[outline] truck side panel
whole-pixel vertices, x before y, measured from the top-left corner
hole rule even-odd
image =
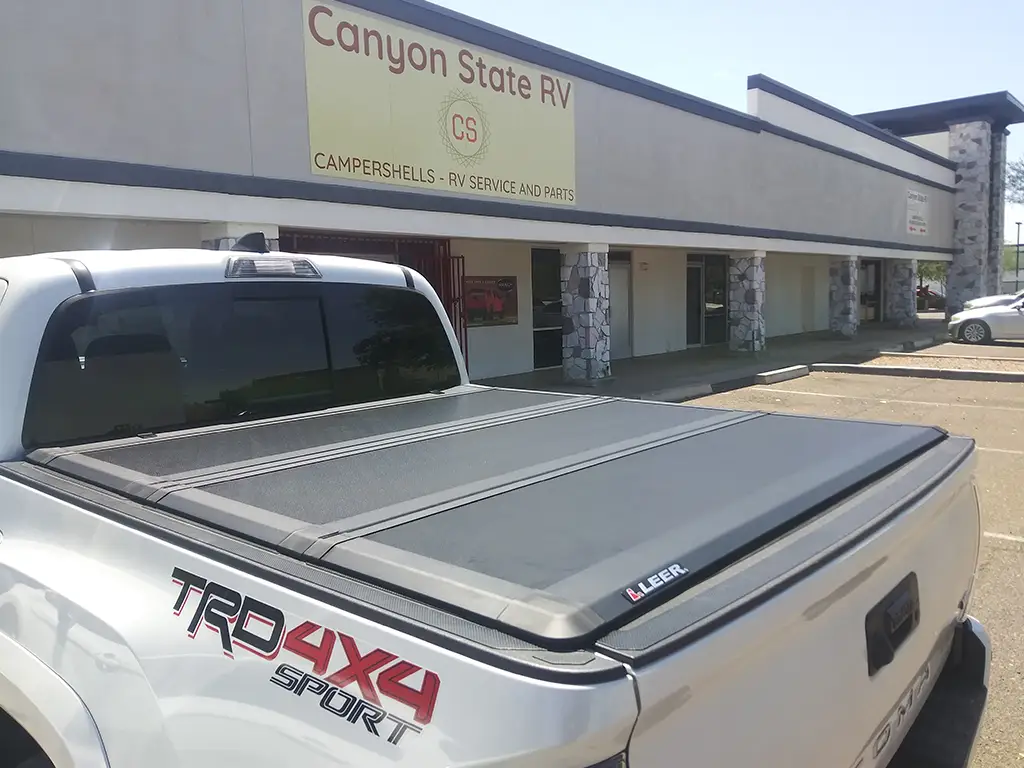
[[[467,765],[509,768],[546,764],[585,768],[624,750],[637,714],[635,690],[625,675],[600,684],[574,685],[530,679],[463,656],[307,597],[30,487],[0,475],[0,529],[5,533],[0,548],[0,630],[46,664],[79,695],[97,722],[112,768],[188,766],[192,768],[220,768],[225,757],[253,768],[287,765],[340,766],[406,765],[421,768]]]
[[[784,588],[719,631],[701,631],[699,624],[680,630],[693,640],[653,662],[639,647],[644,636],[656,638],[652,628],[633,627],[608,641],[635,660],[642,712],[630,747],[630,765],[636,768],[664,766],[684,743],[694,764],[779,766],[885,766],[909,729],[938,678],[949,653],[956,623],[966,612],[975,572],[981,531],[978,504],[973,481],[973,442],[953,437],[939,449],[916,460],[887,482],[901,482],[913,501],[906,507],[884,502],[884,484],[865,490],[877,518],[889,518],[840,555],[829,559],[813,575]],[[872,616],[883,621],[896,652],[889,656],[873,644],[878,638]],[[946,458],[945,480],[918,498],[913,497],[929,479],[944,476],[934,470],[934,461]],[[828,514],[791,538],[809,537],[830,522]],[[747,562],[748,571],[769,560],[774,553],[770,546]],[[727,738],[727,723],[742,723],[743,739]],[[691,605],[702,602],[700,593],[689,596]],[[659,617],[666,626],[672,606]],[[723,738],[707,739],[709,733],[721,733]]]

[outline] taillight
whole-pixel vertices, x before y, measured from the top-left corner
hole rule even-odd
[[[304,258],[269,256],[255,255],[257,256],[236,256],[229,259],[225,273],[226,278],[292,278],[321,279],[321,274],[312,262]]]

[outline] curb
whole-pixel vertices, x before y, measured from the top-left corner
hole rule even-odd
[[[758,384],[763,385],[779,383],[809,375],[813,371],[823,371],[823,365],[835,365],[844,371],[849,367],[858,368],[854,365],[817,363],[815,364],[799,364],[752,375],[748,374],[712,383],[692,384],[664,389],[639,395],[636,399],[674,403],[679,403],[698,398],[742,388]],[[927,338],[905,341],[898,345],[884,348],[895,352],[910,352],[931,347],[949,340],[947,334],[943,333]],[[874,354],[883,354],[883,349],[874,350]]]
[[[812,365],[811,369],[816,372],[853,373],[888,376],[988,382],[1024,382],[1024,372],[991,371],[952,369],[942,369],[906,366],[873,366],[850,364],[817,363]]]
[[[977,355],[931,355],[925,356],[910,352],[882,351],[879,356],[894,357],[899,357],[913,359],[941,359],[945,357],[952,359],[957,359],[980,360],[1017,363],[1024,366],[1024,357],[992,357]]]
[[[658,400],[664,402],[680,403],[702,397],[741,389],[761,383],[776,383],[805,376],[810,373],[810,367],[806,365],[796,365],[785,368],[751,375],[749,374],[708,384],[693,385],[664,390],[646,395],[641,398],[647,400]]]
[[[712,385],[708,383],[694,384],[676,387],[643,394],[638,398],[644,400],[676,403],[692,399],[709,395],[713,393]]]
[[[948,334],[940,334],[930,338],[922,339],[918,339],[907,341],[902,344],[902,351],[911,352],[935,346],[950,341]]]
[[[897,357],[913,359],[919,359],[921,356],[912,351],[906,351],[902,349],[891,348],[887,348],[879,351],[877,355],[887,357]],[[935,355],[934,355],[928,357],[938,357],[940,356]]]
[[[885,346],[880,347],[874,350],[865,350],[865,352],[873,352],[883,355],[893,353],[910,353],[946,343],[951,341],[947,334],[943,333],[927,338],[914,339]]]
[[[756,384],[774,384],[790,380],[809,375],[811,368],[807,365],[794,365],[774,370],[755,374],[754,380]]]

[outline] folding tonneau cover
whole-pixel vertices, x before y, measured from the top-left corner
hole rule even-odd
[[[155,506],[417,597],[549,648],[580,648],[802,523],[946,438],[935,428],[714,409],[599,397],[470,388],[447,393],[274,420],[73,447],[36,450],[29,460]]]

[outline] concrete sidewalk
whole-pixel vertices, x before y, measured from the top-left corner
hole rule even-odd
[[[611,396],[675,402],[753,384],[757,374],[795,365],[810,365],[816,363],[857,363],[876,357],[881,350],[907,350],[918,349],[947,339],[946,323],[939,318],[920,318],[914,329],[862,328],[856,338],[851,340],[838,339],[828,332],[811,333],[768,339],[768,349],[759,353],[738,353],[719,347],[701,348],[679,352],[613,361],[611,379],[589,387],[563,383],[560,368],[476,381],[480,384],[521,389],[569,392],[586,392]]]

